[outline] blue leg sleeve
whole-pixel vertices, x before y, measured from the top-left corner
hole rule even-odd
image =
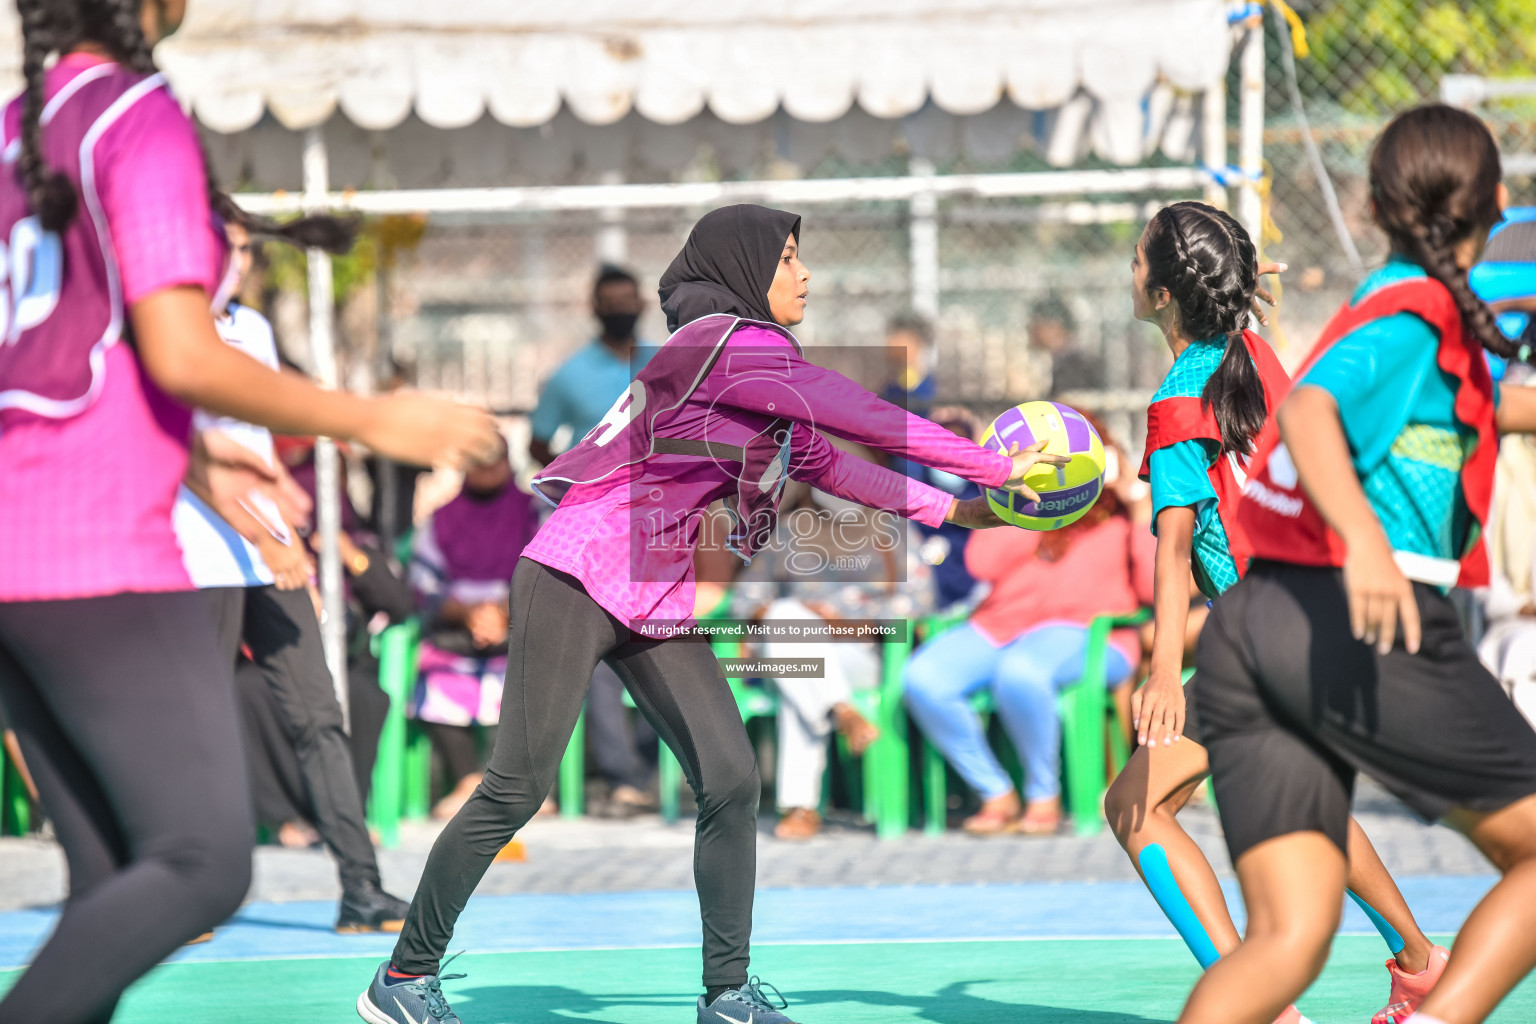
[[[1139,855],[1139,865],[1148,888],[1158,904],[1180,935],[1203,969],[1217,961],[1219,956],[1210,938],[1178,886],[1163,848],[1157,843],[1143,848]]]
[[[1352,891],[1346,890],[1349,896],[1370,920],[1386,943],[1390,952],[1395,956],[1405,948],[1405,941],[1395,929],[1376,911]]]

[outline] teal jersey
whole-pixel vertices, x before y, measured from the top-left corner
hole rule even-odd
[[[1191,439],[1162,447],[1148,456],[1155,532],[1157,515],[1166,507],[1192,506],[1197,517],[1192,545],[1192,568],[1201,591],[1213,598],[1238,582],[1239,574],[1219,512],[1217,497],[1208,473],[1219,454],[1219,445],[1209,440]],[[1179,355],[1152,399],[1153,403],[1170,397],[1199,397],[1224,356],[1227,339],[1221,337],[1193,342]]]
[[[1296,383],[1323,388],[1335,399],[1354,466],[1368,499],[1394,550],[1443,559],[1459,559],[1466,549],[1473,520],[1461,489],[1460,470],[1476,443],[1476,431],[1457,421],[1453,413],[1459,379],[1438,369],[1439,334],[1420,317],[1405,312],[1368,322],[1337,341]],[[1421,267],[1396,255],[1361,284],[1350,302],[1357,305],[1385,286],[1426,276]]]

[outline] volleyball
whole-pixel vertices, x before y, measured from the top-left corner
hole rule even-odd
[[[1071,457],[1066,465],[1037,464],[1024,478],[1024,483],[1041,497],[1037,503],[1003,489],[986,489],[986,497],[993,511],[1004,521],[1029,530],[1048,531],[1074,523],[1090,509],[1102,491],[1105,468],[1104,444],[1091,423],[1081,414],[1067,405],[1045,401],[1033,401],[1014,406],[997,417],[982,434],[981,443],[990,450],[1007,453],[1015,443],[1022,450],[1042,440],[1049,441],[1044,452]]]

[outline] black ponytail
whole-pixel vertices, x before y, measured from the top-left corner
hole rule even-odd
[[[1437,103],[1409,110],[1390,123],[1375,146],[1370,163],[1370,179],[1375,219],[1388,235],[1394,249],[1414,260],[1434,279],[1450,290],[1467,332],[1491,352],[1505,358],[1521,357],[1521,348],[1503,335],[1491,310],[1471,289],[1466,271],[1457,264],[1453,250],[1463,240],[1498,223],[1502,216],[1497,204],[1501,165],[1496,141],[1483,123],[1468,112]]]
[[[1240,331],[1228,335],[1223,358],[1202,391],[1202,404],[1213,409],[1222,435],[1222,454],[1233,452],[1244,457],[1252,450],[1253,441],[1265,423],[1268,413],[1262,382]]]
[[[58,47],[51,14],[46,0],[17,0],[23,33],[23,63],[24,89],[20,131],[20,146],[17,168],[27,195],[27,207],[40,218],[44,230],[58,232],[74,218],[77,206],[77,193],[65,174],[47,166],[43,156],[41,133],[41,117],[44,105],[45,59]]]
[[[247,230],[253,237],[277,240],[299,247],[316,248],[338,255],[348,252],[355,242],[361,223],[360,218],[328,215],[311,215],[288,221],[279,221],[251,213],[239,207],[232,197],[214,187],[210,172],[210,202],[215,212],[228,223],[237,224]]]
[[[1202,392],[1202,404],[1213,411],[1221,434],[1221,453],[1248,454],[1268,414],[1262,382],[1242,337],[1257,284],[1257,252],[1246,230],[1228,214],[1200,202],[1180,202],[1161,209],[1150,221],[1142,244],[1147,264],[1147,289],[1166,288],[1177,305],[1180,329],[1192,341],[1224,337],[1224,355]]]
[[[28,208],[39,217],[45,230],[59,232],[69,225],[77,212],[78,198],[72,183],[62,172],[48,167],[43,154],[40,120],[44,104],[45,62],[52,53],[66,53],[84,41],[104,47],[120,64],[143,75],[157,72],[150,45],[140,23],[141,0],[16,0],[23,30],[23,75],[25,79],[18,168],[28,199]],[[246,212],[218,188],[205,149],[204,160],[211,208],[227,222],[240,225],[254,236],[343,254],[355,243],[360,220],[318,214],[283,223]]]

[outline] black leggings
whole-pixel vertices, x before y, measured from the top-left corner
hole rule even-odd
[[[108,1020],[124,988],[182,945],[236,911],[249,885],[254,835],[231,668],[219,653],[205,602],[195,591],[0,604],[0,697],[68,861],[70,891],[57,928],[0,1005],[0,1022],[67,1024]]]
[[[283,824],[297,820],[312,821],[318,816],[310,801],[303,772],[281,704],[260,668],[242,657],[236,668],[235,681],[246,739],[247,760],[257,824],[275,830]],[[348,680],[351,733],[349,739],[356,781],[364,806],[367,802],[380,734],[391,703],[366,667],[349,666]]]
[[[458,917],[494,857],[539,808],[550,789],[579,714],[595,664],[603,659],[619,673],[641,711],[678,756],[699,805],[693,870],[701,908],[705,987],[746,983],[755,871],[756,820],[761,786],[753,751],[733,696],[708,645],[692,642],[631,640],[627,625],[597,605],[575,578],[526,558],[519,560],[512,582],[510,649],[497,740],[481,785],[435,842],[394,953],[395,966],[410,973],[436,973]]]
[[[245,588],[212,588],[200,591],[210,606],[230,672],[234,669],[242,638],[264,676],[284,720],[300,768],[315,828],[336,859],[342,888],[349,891],[361,885],[379,885],[380,878],[375,855],[367,829],[349,742],[331,675],[325,663],[319,626],[310,598],[305,590],[282,591],[273,586]]]

